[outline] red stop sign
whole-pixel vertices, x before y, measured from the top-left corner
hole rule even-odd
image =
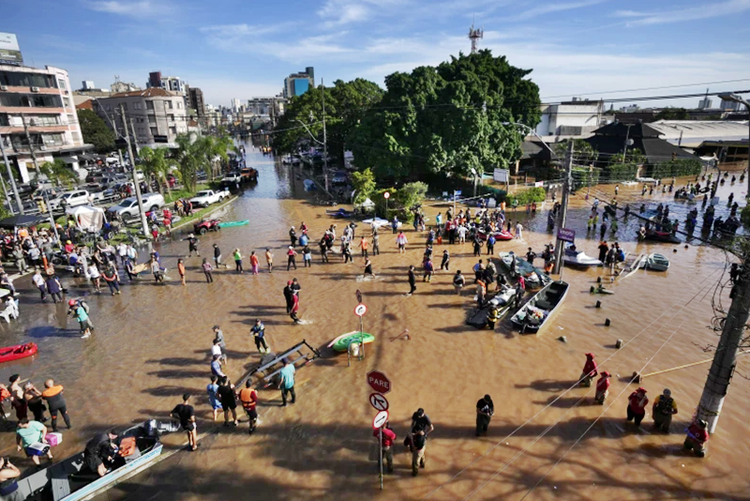
[[[379,371],[372,371],[367,374],[367,382],[370,387],[376,392],[382,394],[387,393],[391,391],[391,383],[387,376],[383,373]]]

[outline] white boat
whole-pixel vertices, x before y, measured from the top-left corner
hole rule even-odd
[[[560,307],[566,296],[569,289],[569,284],[563,281],[555,281],[550,283],[535,295],[511,318],[511,322],[520,329],[520,334],[531,333],[538,333]]]
[[[541,270],[533,266],[527,261],[517,256],[513,251],[507,252],[502,251],[497,254],[503,267],[509,271],[514,270],[515,274],[523,274],[527,290],[537,289],[551,282],[551,278]],[[512,265],[514,259],[515,261],[515,266]]]
[[[603,263],[599,259],[586,255],[585,252],[576,250],[574,247],[568,244],[565,249],[563,255],[563,261],[567,266],[584,267],[601,266]]]
[[[160,434],[177,431],[179,424],[173,421],[164,421],[150,420],[126,430],[120,435],[120,439],[131,437],[135,438],[136,446],[133,454],[125,458],[119,458],[109,473],[100,478],[98,474],[88,470],[84,460],[84,453],[81,452],[18,480],[19,490],[26,501],[85,501],[101,494],[123,480],[127,479],[153,465],[162,451],[162,444],[159,439]]]
[[[374,226],[378,228],[391,227],[392,222],[382,218],[376,217],[375,218],[371,218],[363,220],[362,219],[362,223],[370,226]],[[399,220],[398,225],[399,229],[402,225]]]
[[[649,255],[646,261],[645,267],[649,270],[656,271],[667,271],[670,263],[666,257],[658,253],[654,253]]]

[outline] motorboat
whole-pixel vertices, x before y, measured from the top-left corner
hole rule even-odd
[[[649,240],[671,243],[681,243],[681,241],[674,233],[666,231],[661,231],[650,229],[646,229],[644,239]]]
[[[373,226],[377,228],[391,227],[392,221],[377,217],[371,218],[363,220],[362,219],[362,223],[369,226]],[[398,227],[401,227],[401,222],[398,222]]]
[[[482,307],[478,309],[467,318],[467,323],[479,329],[484,328],[487,324],[487,318],[490,310],[493,306],[499,310],[499,319],[504,318],[515,304],[516,293],[516,289],[508,285],[503,285],[499,292],[486,302]]]
[[[519,329],[521,334],[534,333],[538,333],[544,326],[549,324],[550,319],[560,308],[569,290],[569,284],[563,281],[552,281],[530,299],[510,320]]]
[[[655,253],[651,253],[647,258],[645,264],[646,269],[653,271],[667,271],[669,267],[669,262],[667,258],[661,254]]]
[[[81,501],[90,499],[106,491],[118,483],[152,466],[162,452],[163,446],[159,438],[163,434],[179,430],[179,423],[171,420],[163,421],[152,419],[124,431],[119,438],[121,444],[127,437],[135,440],[135,446],[131,454],[125,457],[118,456],[108,473],[102,477],[88,469],[84,460],[84,452],[80,452],[63,460],[18,480],[18,489],[26,501]]]
[[[563,260],[566,265],[571,266],[586,268],[586,267],[601,266],[603,265],[602,261],[596,258],[586,255],[585,252],[577,250],[574,245],[568,244],[565,248],[563,255]]]
[[[527,261],[515,255],[511,250],[510,252],[500,252],[498,256],[502,265],[510,274],[512,279],[521,274],[524,278],[527,290],[536,290],[551,282],[550,277]],[[512,264],[515,260],[515,265]]]

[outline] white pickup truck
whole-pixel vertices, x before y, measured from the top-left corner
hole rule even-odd
[[[198,192],[194,198],[190,199],[190,201],[194,206],[207,207],[214,203],[220,202],[226,198],[230,194],[226,191],[203,190]]]
[[[102,201],[105,197],[104,192],[92,193],[86,190],[76,190],[64,193],[57,198],[49,201],[49,204],[52,210],[63,209],[69,207],[73,207],[90,204],[95,204]]]

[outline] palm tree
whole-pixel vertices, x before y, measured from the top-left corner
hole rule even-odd
[[[159,148],[155,150],[148,147],[144,147],[140,149],[141,167],[145,174],[150,179],[152,175],[156,179],[159,192],[163,195],[163,191],[162,180],[166,188],[171,199],[171,191],[167,177],[171,167],[171,163],[166,157],[167,150],[163,148]]]
[[[63,185],[70,186],[78,179],[74,171],[61,159],[55,159],[54,162],[46,162],[39,167],[39,171],[46,176],[49,180],[59,186]]]
[[[202,154],[199,142],[190,134],[180,134],[174,139],[178,146],[177,152],[175,157],[178,163],[178,169],[183,185],[191,192],[195,192],[197,177],[197,173],[202,166],[205,155]]]

